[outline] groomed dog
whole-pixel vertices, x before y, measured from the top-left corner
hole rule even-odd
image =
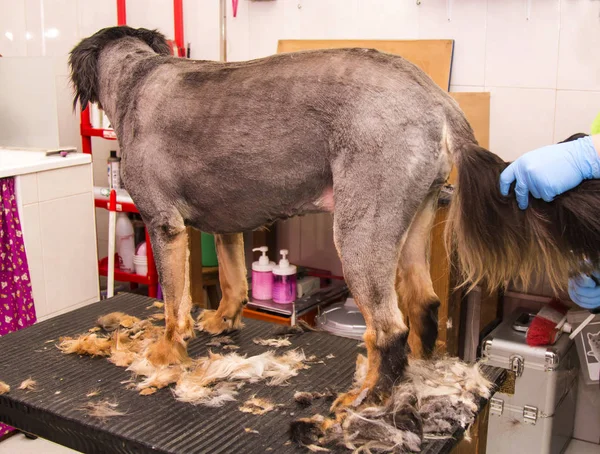
[[[193,333],[188,274],[187,225],[216,235],[223,298],[217,311],[205,315],[201,326],[211,334],[238,328],[247,292],[242,233],[291,216],[322,211],[333,211],[335,243],[343,265],[344,276],[367,322],[368,373],[359,392],[386,392],[405,370],[408,329],[401,310],[410,322],[410,346],[415,356],[429,356],[437,335],[437,309],[439,302],[430,280],[427,247],[438,195],[454,163],[458,169],[458,185],[448,222],[447,239],[456,247],[465,279],[471,286],[484,281],[493,288],[516,276],[525,278],[534,270],[546,271],[556,287],[564,285],[568,275],[598,264],[600,248],[600,224],[597,213],[600,200],[600,182],[588,181],[550,203],[534,200],[527,211],[519,211],[514,196],[504,197],[499,194],[499,174],[508,164],[478,145],[470,126],[455,101],[418,68],[401,57],[367,49],[338,49],[283,54],[246,62],[222,63],[173,58],[163,36],[155,31],[112,26],[78,43],[69,56],[76,103],[99,102],[113,123],[122,151],[122,178],[149,230],[165,299],[166,335],[148,354],[154,364],[175,363],[186,359],[186,338]],[[336,404],[345,405],[354,400],[356,393],[340,397]]]

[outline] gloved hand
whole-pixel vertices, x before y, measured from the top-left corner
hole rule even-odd
[[[594,146],[592,139],[588,136],[577,140],[548,146],[534,150],[523,155],[508,166],[502,173],[500,177],[500,191],[502,195],[507,196],[512,183],[516,180],[515,192],[519,208],[523,210],[527,208],[529,192],[536,198],[550,202],[556,196],[577,186],[585,179],[600,178],[600,157]]]
[[[597,283],[600,282],[600,270],[597,270],[592,273],[593,278],[588,275],[580,275],[569,280],[568,287],[568,292],[571,300],[581,307],[590,310],[600,307],[600,285]]]

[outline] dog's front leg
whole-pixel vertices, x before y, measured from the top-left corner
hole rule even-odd
[[[170,214],[160,213],[147,224],[152,242],[152,246],[165,302],[165,336],[150,346],[147,357],[154,365],[162,365],[179,363],[187,359],[186,346],[186,339],[193,335],[194,320],[191,316],[191,299],[190,292],[188,235],[182,219],[176,214]]]
[[[243,233],[236,234],[221,234],[215,235],[215,240],[219,264],[219,278],[222,296],[218,309],[214,311],[204,311],[201,315],[199,327],[203,330],[213,334],[217,334],[222,332],[242,328],[241,318],[243,306],[247,300],[248,290],[244,252]]]

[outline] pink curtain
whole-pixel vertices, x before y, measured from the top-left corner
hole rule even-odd
[[[31,325],[36,322],[36,317],[29,272],[16,200],[14,178],[9,178],[0,179],[0,314],[0,336]],[[0,423],[0,437],[14,429],[9,426]]]

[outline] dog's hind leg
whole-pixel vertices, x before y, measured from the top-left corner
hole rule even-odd
[[[244,252],[243,233],[237,234],[221,234],[215,235],[215,240],[219,265],[219,279],[222,293],[222,297],[217,311],[204,311],[201,315],[200,325],[202,329],[210,333],[215,334],[234,329],[242,328],[241,318],[243,306],[247,300],[248,290]]]
[[[412,355],[418,358],[425,358],[430,356],[434,348],[438,332],[438,324],[437,313],[440,302],[433,289],[430,273],[429,258],[430,234],[437,204],[439,190],[433,189],[429,196],[424,200],[411,225],[401,250],[397,276],[396,286],[400,308],[404,316],[408,318],[409,331],[408,342]]]
[[[150,236],[155,260],[165,300],[165,332],[164,337],[150,347],[147,358],[155,365],[173,364],[181,362],[187,359],[186,346],[186,338],[193,335],[193,319],[190,314],[191,306],[189,275],[189,262],[188,235],[182,218],[176,210],[159,212],[151,217],[146,216],[150,221],[146,223]]]
[[[403,200],[403,184],[398,184],[396,170],[389,173],[390,180],[386,179],[385,171],[376,176],[360,175],[346,170],[343,183],[334,183],[335,210],[334,215],[334,237],[336,246],[342,262],[344,276],[352,294],[366,321],[366,330],[364,338],[368,353],[368,373],[360,388],[339,396],[333,405],[333,409],[356,406],[367,397],[382,397],[388,394],[396,381],[402,377],[407,362],[406,349],[408,330],[399,308],[395,286],[395,280],[401,244],[420,202],[419,195],[422,190],[412,191],[411,200]]]

